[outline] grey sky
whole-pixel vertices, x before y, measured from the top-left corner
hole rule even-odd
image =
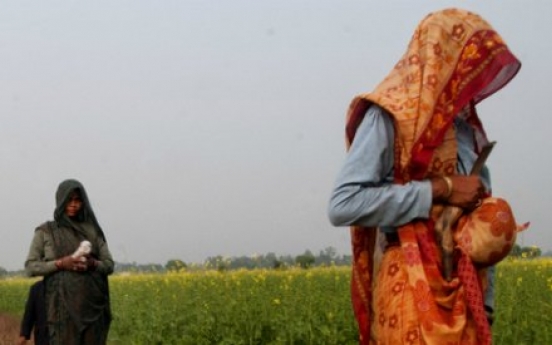
[[[551,122],[547,105],[551,97],[548,84],[552,78],[551,1],[337,1],[316,0],[210,1],[15,1],[3,4],[0,13],[0,212],[0,265],[8,269],[22,269],[34,228],[52,217],[55,189],[64,178],[78,178],[85,186],[117,262],[163,263],[172,258],[199,262],[212,255],[232,256],[271,252],[296,255],[308,248],[315,252],[332,245],[341,255],[350,252],[347,228],[334,228],[327,222],[326,207],[335,176],[344,157],[344,115],[352,96],[371,89],[384,77],[402,54],[416,25],[428,12],[456,5],[482,14],[497,30],[524,65],[516,78],[504,89],[481,104],[479,111],[490,138],[499,142],[490,159],[495,194],[509,199],[520,222],[531,221],[533,226],[520,238],[523,244],[552,249],[552,232],[548,231],[552,190],[546,176],[551,167],[547,141]]]

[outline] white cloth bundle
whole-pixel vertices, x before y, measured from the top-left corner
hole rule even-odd
[[[85,255],[89,254],[91,252],[92,246],[90,242],[86,240],[82,241],[77,249],[72,255],[73,258],[81,258],[81,261],[86,261]]]

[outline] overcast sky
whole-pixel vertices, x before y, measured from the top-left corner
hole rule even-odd
[[[551,213],[552,184],[547,180],[551,165],[549,149],[552,43],[552,2],[547,0],[517,1],[409,1],[285,0],[155,1],[5,1],[0,12],[0,250],[0,266],[11,270],[22,269],[35,227],[53,216],[55,191],[62,180],[74,177],[83,183],[117,262],[162,263],[174,258],[197,263],[213,255],[234,256],[259,254],[296,255],[307,249],[315,252],[333,245],[341,255],[350,252],[348,228],[332,228],[326,214],[328,198],[344,156],[344,116],[351,99],[356,94],[374,89],[403,53],[417,23],[429,12],[456,5],[479,13],[495,27],[524,65],[519,74],[507,87],[481,104],[479,112],[490,138],[499,142],[489,160],[495,194],[509,199],[519,222],[532,221],[532,227],[520,239],[520,244],[552,249]]]

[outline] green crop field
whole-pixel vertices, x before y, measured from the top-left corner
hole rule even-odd
[[[350,269],[346,267],[326,267],[328,268],[238,271],[203,271],[157,274],[114,275],[110,279],[112,306],[114,317],[109,339],[110,344],[145,344],[149,345],[210,344],[357,344],[356,326],[351,311],[349,289]],[[496,317],[493,329],[495,344],[530,345],[552,344],[552,260],[535,259],[502,262],[498,267],[496,286]],[[19,278],[0,280],[0,311],[17,316],[21,315],[27,292],[32,280]]]

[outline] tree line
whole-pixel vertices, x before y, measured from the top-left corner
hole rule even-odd
[[[265,254],[246,256],[225,257],[220,255],[209,257],[201,264],[193,263],[186,263],[179,259],[170,259],[164,266],[160,265],[146,265],[141,267],[137,266],[132,267],[116,265],[116,271],[132,271],[138,269],[138,271],[146,270],[161,271],[174,271],[189,270],[212,269],[223,271],[241,269],[284,269],[288,267],[301,267],[306,269],[314,266],[347,265],[351,264],[351,255],[339,255],[334,247],[328,247],[316,254],[307,249],[304,253],[295,256],[291,255],[281,255],[279,256],[272,252]]]
[[[215,269],[221,271],[240,269],[284,269],[288,267],[301,267],[306,269],[317,266],[349,266],[351,263],[351,255],[339,255],[334,247],[328,247],[315,254],[308,249],[303,254],[295,255],[277,255],[272,252],[264,254],[249,256],[245,256],[224,257],[220,255],[207,258],[203,263],[187,263],[179,259],[170,259],[165,264],[155,263],[140,264],[135,262],[129,263],[122,263],[116,262],[115,267],[115,273],[131,272],[142,273],[166,272],[188,270],[194,270]],[[509,255],[510,257],[531,259],[543,256],[546,257],[552,257],[552,251],[543,252],[538,246],[529,246],[525,247],[515,244]],[[0,266],[0,277],[19,276],[25,276],[24,270],[9,271]]]

